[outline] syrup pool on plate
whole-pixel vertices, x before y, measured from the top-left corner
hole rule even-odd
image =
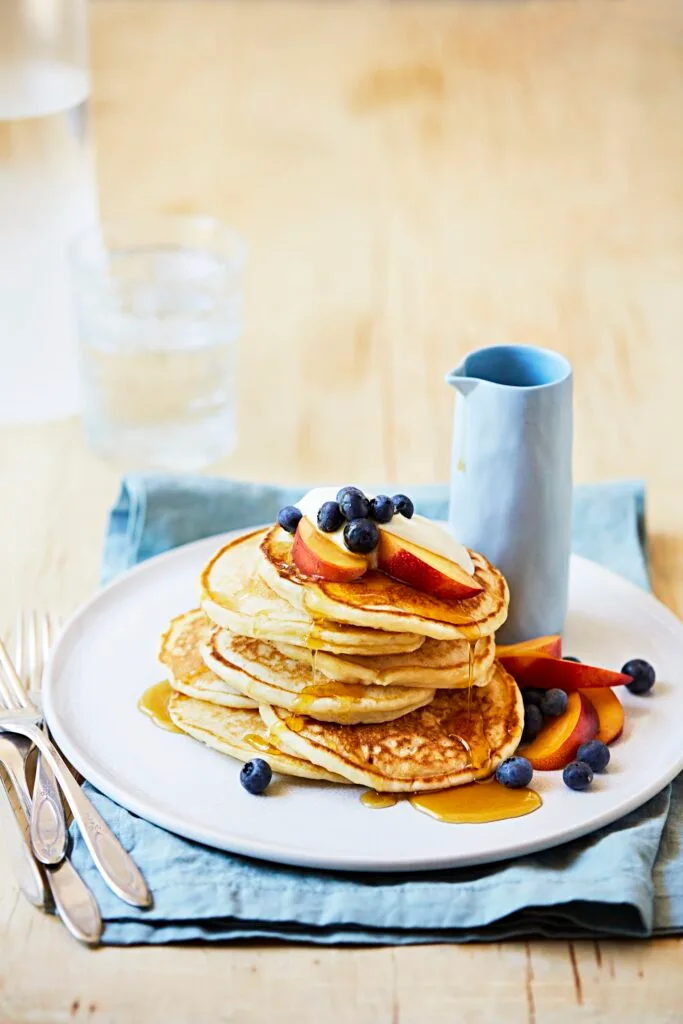
[[[430,792],[401,795],[368,791],[362,794],[361,801],[367,808],[382,809],[390,807],[405,799],[417,810],[441,822],[466,824],[485,823],[524,816],[538,809],[542,803],[540,795],[532,789],[513,789],[503,786],[493,779],[482,783],[476,782],[465,786]]]
[[[417,810],[443,822],[456,823],[486,823],[524,816],[538,809],[542,803],[540,795],[533,790],[508,788],[493,780],[482,783],[473,783],[469,785],[446,790],[411,795],[410,804]]]
[[[146,715],[159,727],[171,732],[181,733],[181,731],[171,719],[168,709],[168,702],[174,691],[167,681],[163,680],[149,687],[143,694],[138,703],[139,710]]]

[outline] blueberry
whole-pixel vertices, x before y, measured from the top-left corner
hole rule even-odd
[[[258,795],[264,792],[268,786],[272,778],[272,770],[269,764],[264,760],[260,758],[256,758],[243,765],[240,774],[240,781],[245,790],[253,795]]]
[[[651,664],[644,659],[636,658],[627,662],[621,669],[621,672],[632,677],[632,682],[627,684],[626,687],[631,693],[639,695],[645,694],[653,687],[656,678],[655,671]]]
[[[576,760],[569,763],[563,770],[563,781],[569,788],[577,791],[586,789],[590,786],[593,780],[593,771],[587,762]]]
[[[567,694],[562,690],[557,688],[553,688],[546,691],[541,700],[540,707],[542,714],[546,717],[558,717],[566,711],[568,701]]]
[[[529,703],[525,708],[525,718],[523,736],[522,735],[523,742],[529,742],[535,738],[543,726],[544,722],[543,715],[539,707]]]
[[[533,770],[531,764],[526,758],[519,756],[513,756],[500,764],[497,768],[495,773],[497,781],[503,785],[510,788],[522,788],[528,786],[533,776]]]
[[[338,491],[336,495],[336,500],[340,505],[345,495],[352,493],[362,496],[364,496],[364,492],[359,488],[352,486],[345,486]]]
[[[342,489],[337,496],[337,500],[344,518],[348,521],[359,519],[367,518],[370,506],[367,498],[362,491],[354,487],[348,487]]]
[[[534,688],[526,688],[522,690],[522,695],[525,706],[530,705],[541,706],[541,702],[546,692],[546,690]]]
[[[392,499],[393,505],[396,513],[400,514],[409,519],[414,515],[414,506],[412,500],[407,496],[403,494],[395,494]]]
[[[610,759],[610,752],[606,744],[595,739],[582,744],[579,748],[576,755],[576,759],[589,765],[593,772],[604,772]]]
[[[391,498],[385,495],[378,495],[370,501],[370,517],[379,523],[385,523],[390,522],[394,514],[394,506]]]
[[[300,509],[295,506],[291,505],[281,509],[278,515],[278,522],[281,527],[289,533],[294,534],[302,517],[302,513]]]
[[[577,663],[581,663],[580,659],[578,657],[565,655],[564,657],[563,655],[563,660],[564,660]]]
[[[344,519],[339,504],[335,501],[326,501],[320,508],[317,514],[317,523],[320,529],[324,532],[333,532],[337,530],[342,526]]]
[[[347,548],[354,553],[368,554],[377,547],[379,540],[379,530],[374,522],[366,518],[356,518],[347,523],[344,529],[344,540]]]

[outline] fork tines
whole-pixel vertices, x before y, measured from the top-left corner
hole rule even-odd
[[[15,632],[15,653],[14,662],[18,675],[24,679],[29,690],[40,690],[42,678],[49,651],[54,641],[59,624],[58,620],[46,613],[40,613],[34,610],[18,611]]]

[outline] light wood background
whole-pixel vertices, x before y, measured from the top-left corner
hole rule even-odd
[[[158,210],[214,213],[237,227],[248,239],[247,325],[241,348],[239,448],[218,470],[242,477],[295,482],[381,478],[417,483],[447,477],[452,401],[442,376],[469,347],[496,341],[532,342],[559,348],[576,367],[576,477],[581,480],[640,475],[647,481],[655,590],[672,608],[683,613],[683,460],[680,455],[683,360],[683,9],[677,0],[554,0],[460,3],[326,3],[97,0],[92,5],[93,112],[103,213],[110,215]],[[253,946],[82,951],[54,921],[25,906],[16,894],[0,849],[0,1023],[85,1021],[147,1024],[203,1021],[380,1024],[577,1021],[665,1022],[682,1020],[681,942],[535,942],[485,946],[347,950]],[[117,491],[118,471],[88,454],[77,422],[0,429],[1,628],[7,630],[20,603],[66,612],[94,589],[107,507]]]

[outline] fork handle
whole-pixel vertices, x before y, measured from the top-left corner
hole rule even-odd
[[[79,941],[91,946],[98,945],[101,936],[103,925],[98,905],[93,894],[69,861],[65,859],[57,867],[44,869],[52,897],[59,916],[73,937]]]
[[[16,882],[28,902],[37,907],[44,907],[47,901],[47,897],[43,873],[32,855],[26,832],[26,822],[23,811],[12,803],[11,792],[0,778],[0,826],[8,858],[11,864]],[[9,786],[14,781],[10,776]]]
[[[140,870],[79,786],[56,748],[48,737],[34,723],[13,719],[8,731],[17,732],[31,740],[47,760],[69,805],[93,860],[103,879],[115,895],[131,905],[141,907],[149,907],[152,902],[151,894]]]
[[[66,855],[67,837],[64,810],[54,773],[41,754],[38,754],[31,809],[30,830],[32,848],[37,859],[44,865],[55,865],[61,862]]]
[[[90,946],[98,945],[103,926],[99,908],[94,896],[68,859],[63,860],[56,868],[44,868],[33,858],[26,834],[22,829],[20,834],[24,844],[24,852],[27,865],[31,865],[41,887],[42,895],[42,906],[46,903],[44,886],[46,882],[58,914],[65,926],[74,938]],[[24,822],[29,819],[31,802],[26,779],[24,758],[17,749],[10,748],[4,751],[2,762],[17,796]],[[34,902],[22,884],[22,890],[29,900]],[[1,784],[0,791],[8,793]]]

